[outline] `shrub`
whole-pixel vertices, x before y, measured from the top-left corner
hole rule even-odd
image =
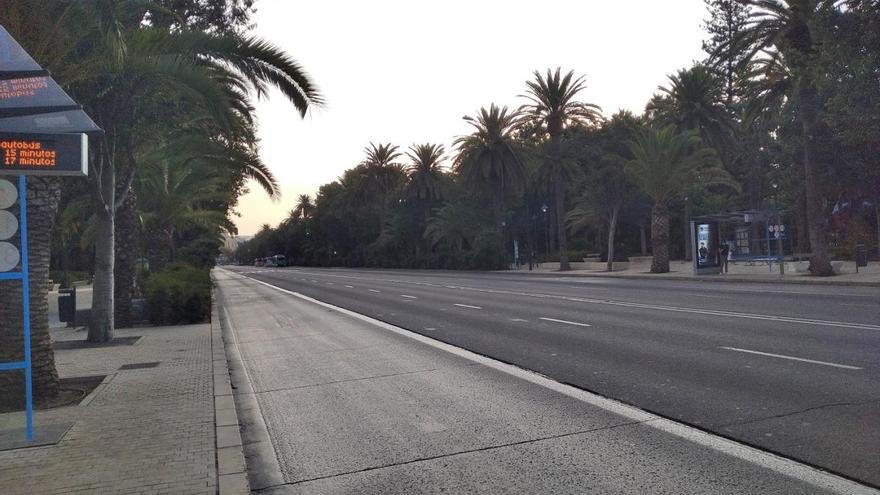
[[[150,322],[155,325],[171,325],[185,323],[196,323],[205,321],[209,318],[211,305],[211,284],[208,270],[181,263],[174,263],[167,266],[164,270],[150,275],[145,284],[145,293],[147,301],[147,315]]]

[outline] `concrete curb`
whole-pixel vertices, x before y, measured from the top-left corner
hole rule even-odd
[[[692,277],[686,276],[673,276],[661,274],[652,274],[646,273],[640,274],[612,275],[605,273],[579,273],[552,271],[522,271],[507,270],[503,271],[481,272],[487,273],[513,275],[517,274],[530,276],[543,275],[570,277],[574,278],[595,277],[609,279],[623,279],[677,281],[692,282],[723,283],[786,284],[797,285],[830,286],[880,287],[880,282],[831,280],[820,278],[801,279],[789,278],[753,278],[733,275]]]
[[[235,495],[250,494],[250,490],[242,444],[241,432],[232,391],[229,370],[221,328],[216,295],[212,289],[211,333],[214,407],[215,415],[215,446],[217,470],[217,483],[219,495]]]

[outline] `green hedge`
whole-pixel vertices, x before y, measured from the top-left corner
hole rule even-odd
[[[150,322],[155,325],[171,325],[185,323],[197,323],[209,320],[211,305],[211,284],[208,270],[181,263],[173,263],[160,272],[151,274],[145,283],[145,293],[147,301],[147,315]]]

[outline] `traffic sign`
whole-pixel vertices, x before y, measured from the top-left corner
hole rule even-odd
[[[0,151],[2,158],[0,165],[0,173],[9,173],[29,175],[62,175],[83,176],[87,175],[88,151],[88,141],[85,134],[37,134],[4,133],[0,135]]]

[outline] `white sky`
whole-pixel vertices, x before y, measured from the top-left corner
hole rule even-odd
[[[414,143],[437,142],[449,147],[455,136],[469,132],[462,118],[493,102],[518,107],[525,84],[535,70],[559,67],[586,75],[587,88],[582,94],[583,100],[600,105],[607,116],[622,108],[640,113],[658,85],[665,84],[667,75],[702,58],[701,41],[706,36],[701,26],[706,15],[703,0],[621,0],[521,1],[517,0],[369,1],[322,1],[258,0],[254,34],[280,46],[305,67],[325,96],[328,104],[301,120],[293,107],[277,92],[256,103],[262,156],[282,185],[282,199],[274,203],[255,184],[239,202],[237,223],[241,234],[254,234],[264,222],[274,226],[286,216],[299,193],[314,194],[319,186],[333,180],[363,159],[363,149],[370,141],[395,143],[403,149]]]

